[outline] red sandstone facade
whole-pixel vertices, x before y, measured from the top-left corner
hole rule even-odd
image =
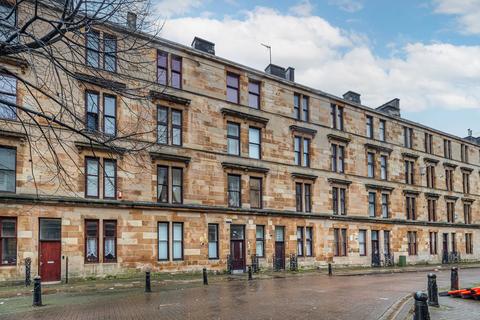
[[[4,183],[0,187],[0,233],[2,244],[0,278],[6,280],[22,279],[27,257],[32,259],[32,273],[38,273],[46,280],[64,279],[68,262],[69,276],[101,276],[135,271],[147,266],[156,271],[188,271],[202,268],[243,271],[256,255],[262,268],[272,268],[276,258],[280,267],[287,267],[291,256],[296,255],[300,266],[312,268],[328,264],[368,266],[382,264],[391,257],[396,261],[404,255],[408,264],[440,262],[459,253],[463,261],[477,261],[480,257],[479,207],[480,181],[480,145],[398,117],[396,99],[377,109],[361,105],[356,94],[350,92],[342,99],[293,82],[293,71],[272,66],[264,73],[202,51],[158,38],[144,56],[149,72],[140,74],[130,73],[131,82],[149,83],[149,110],[143,123],[146,132],[141,139],[153,145],[132,157],[118,148],[91,147],[83,137],[65,135],[64,151],[58,151],[62,164],[72,169],[69,182],[50,181],[50,169],[29,152],[28,134],[35,135],[35,130],[23,130],[14,117],[4,116],[0,121],[0,173]],[[114,94],[99,83],[83,84],[74,96],[80,108],[88,108],[88,97],[98,99],[98,121],[104,130],[113,122],[116,129],[122,130],[132,125],[130,113],[136,102]],[[19,83],[12,92],[19,105],[29,102],[29,94]],[[19,73],[29,75],[32,67],[8,65]],[[115,106],[114,118],[108,118],[110,103]],[[115,81],[118,75],[113,71],[106,75]],[[85,112],[85,127],[89,125],[89,113]],[[94,70],[83,62],[82,69]]]

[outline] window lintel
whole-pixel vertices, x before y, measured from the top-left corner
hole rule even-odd
[[[429,158],[425,157],[424,160],[424,162],[429,164],[433,164],[435,165],[439,163],[439,160],[431,158]]]
[[[319,176],[313,175],[302,173],[294,172],[292,173],[291,174],[292,178],[297,179],[301,179],[315,181],[318,177]]]
[[[150,99],[155,100],[161,100],[171,102],[180,105],[189,106],[191,102],[191,100],[186,98],[171,94],[163,92],[159,92],[154,90],[150,90],[149,95]]]
[[[393,149],[383,146],[370,143],[366,143],[365,146],[366,149],[371,149],[380,152],[385,152],[389,154],[393,151]]]
[[[246,113],[231,109],[226,108],[222,108],[221,111],[224,116],[229,116],[246,120],[259,123],[263,125],[266,125],[269,121],[269,119],[264,117],[258,116],[250,113]]]
[[[332,134],[328,134],[327,137],[330,143],[331,142],[339,142],[344,144],[348,144],[351,140],[350,138],[339,135]]]
[[[443,165],[445,167],[452,168],[454,169],[458,167],[458,165],[452,163],[446,162],[444,162]]]
[[[366,189],[381,191],[392,192],[394,189],[394,187],[387,186],[383,185],[373,184],[367,184],[365,185]]]
[[[450,201],[454,201],[454,202],[458,200],[460,198],[456,196],[452,196],[446,195],[444,196],[445,200]]]
[[[122,155],[122,154],[126,153],[127,149],[113,145],[103,145],[96,143],[92,143],[79,141],[75,141],[74,143],[76,148],[81,152],[82,151],[87,150],[91,150],[110,153],[118,154]]]
[[[10,138],[11,139],[15,139],[26,140],[27,136],[25,133],[21,132],[12,131],[6,130],[0,130],[0,137]]]
[[[23,69],[27,68],[30,64],[28,61],[22,58],[7,56],[2,56],[4,57],[0,57],[0,62],[10,65],[14,66],[18,66]]]
[[[235,163],[227,162],[222,162],[222,167],[225,169],[229,169],[241,171],[250,172],[254,172],[261,173],[265,174],[269,172],[269,168],[259,167],[253,166]]]
[[[436,199],[440,198],[440,194],[434,193],[425,193],[425,197],[428,199]]]
[[[317,130],[305,127],[298,126],[294,125],[292,125],[289,127],[292,132],[294,132],[301,133],[309,135],[313,137],[316,135],[317,131]]]
[[[470,173],[474,171],[474,169],[467,167],[460,167],[461,170],[465,172]]]
[[[353,182],[349,180],[348,180],[333,178],[328,178],[328,182],[332,185],[339,185],[348,186]]]
[[[174,154],[155,152],[150,152],[150,156],[152,160],[161,160],[178,162],[182,162],[188,165],[191,160],[191,157],[183,156]]]
[[[406,189],[407,190],[403,190],[404,195],[408,195],[417,196],[421,193],[419,191]]]
[[[127,89],[127,85],[124,83],[118,82],[111,79],[107,79],[95,76],[77,72],[72,76],[77,80],[82,81],[110,90],[117,91],[115,92],[121,91],[119,92],[124,91]]]
[[[415,160],[419,158],[419,155],[414,154],[405,152],[403,152],[402,155],[404,158],[416,159]]]

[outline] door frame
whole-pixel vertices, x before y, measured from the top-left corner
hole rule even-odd
[[[41,271],[41,243],[44,242],[56,242],[60,243],[60,253],[59,251],[60,260],[59,258],[60,264],[60,268],[59,279],[57,280],[51,280],[54,281],[61,281],[62,277],[61,263],[62,259],[61,260],[62,254],[62,247],[61,242],[62,244],[61,231],[61,224],[62,218],[55,218],[39,217],[38,232],[38,250],[37,255],[38,259],[38,273],[42,278]],[[41,240],[40,234],[41,232],[41,221],[43,220],[59,220],[60,222],[60,240]]]
[[[232,224],[230,227],[230,255],[232,259],[232,271],[238,271],[240,270],[245,271],[246,269],[246,245],[245,247],[246,241],[245,240],[246,234],[245,236],[246,229],[245,225],[241,224]],[[242,242],[242,252],[243,264],[242,269],[234,269],[233,266],[233,248],[232,243],[235,242]],[[235,239],[237,240],[232,239],[232,227],[234,227],[234,226],[238,227],[239,226],[243,228],[243,239],[241,240]]]

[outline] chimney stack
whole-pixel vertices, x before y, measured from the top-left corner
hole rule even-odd
[[[295,69],[292,67],[288,67],[285,72],[285,76],[286,80],[292,81],[292,82],[296,81],[294,79],[294,75]]]
[[[286,80],[294,82],[294,74],[295,70],[293,67],[289,67],[286,69],[280,66],[274,64],[270,64],[265,68],[265,72],[272,75],[279,77]]]
[[[265,72],[272,75],[285,79],[285,70],[284,68],[273,64],[269,64],[265,69]]]
[[[359,104],[361,104],[360,94],[352,91],[347,91],[343,96],[344,99],[351,102]]]
[[[127,12],[127,27],[130,29],[135,30],[137,27],[137,15],[135,13],[131,12]]]
[[[467,131],[468,135],[464,139],[470,142],[480,145],[480,137],[474,137],[473,135],[473,131],[472,129],[468,129]]]
[[[375,109],[390,116],[401,118],[400,109],[400,100],[397,98],[394,99],[386,103],[381,106]]]

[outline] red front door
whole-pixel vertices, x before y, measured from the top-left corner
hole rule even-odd
[[[231,243],[232,266],[233,270],[245,270],[244,240],[232,240]]]
[[[61,241],[40,241],[40,274],[42,282],[53,281],[57,281],[61,280]]]
[[[244,271],[246,263],[245,258],[245,229],[244,225],[232,225],[230,233],[231,233],[230,251],[232,261],[231,262],[233,270],[240,270]]]

